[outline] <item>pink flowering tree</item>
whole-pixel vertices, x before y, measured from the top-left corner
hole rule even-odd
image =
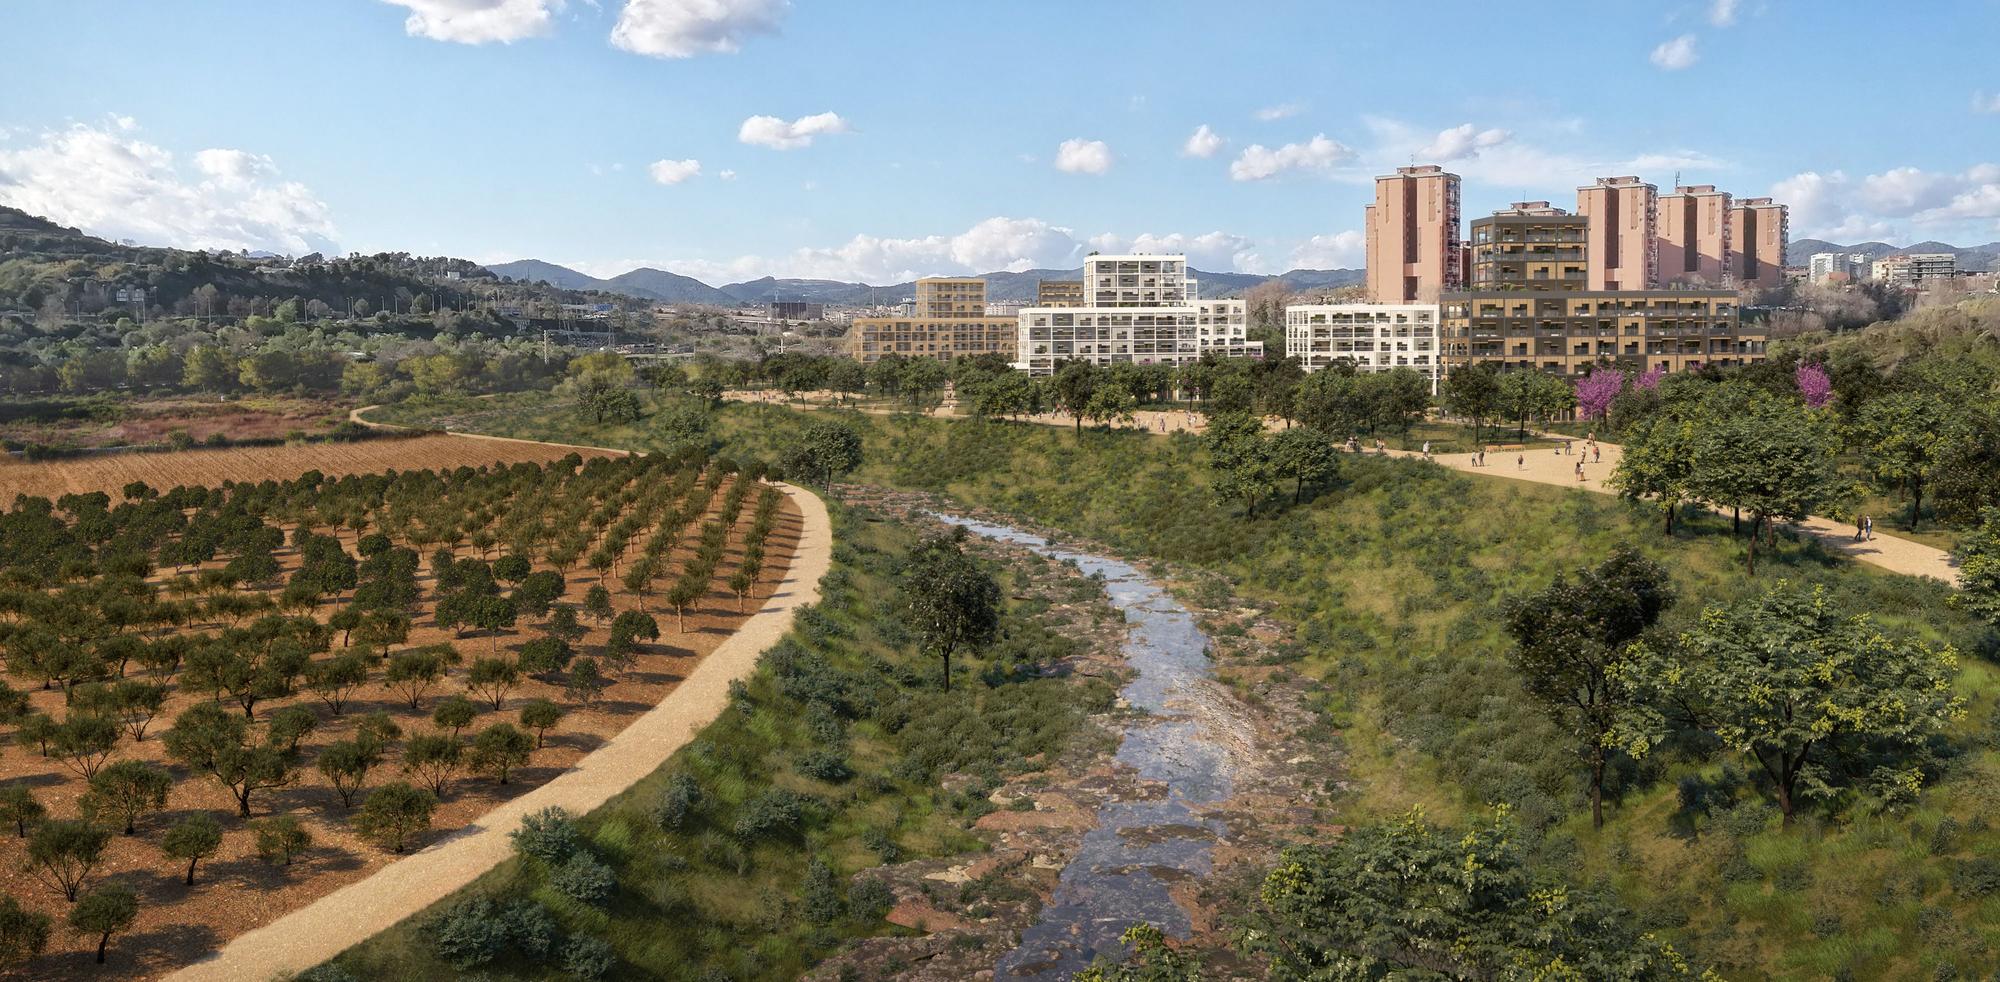
[[[1833,387],[1830,377],[1821,365],[1801,361],[1795,371],[1795,381],[1802,398],[1810,408],[1817,409],[1825,407],[1833,398]]]
[[[1574,383],[1576,404],[1581,418],[1587,420],[1598,420],[1605,417],[1613,402],[1622,390],[1625,380],[1621,372],[1605,369],[1596,371]]]
[[[1635,389],[1647,391],[1655,391],[1664,375],[1664,371],[1660,369],[1654,369],[1640,374],[1634,378],[1633,383]]]

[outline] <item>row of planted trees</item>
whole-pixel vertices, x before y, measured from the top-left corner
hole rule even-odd
[[[0,722],[12,724],[21,749],[59,763],[85,786],[75,818],[57,817],[26,781],[0,786],[0,816],[17,830],[30,867],[63,898],[93,912],[126,895],[115,882],[85,893],[113,849],[113,834],[140,836],[187,774],[210,778],[247,821],[267,795],[317,771],[355,833],[396,853],[421,836],[460,775],[477,774],[506,785],[574,706],[588,707],[661,631],[642,607],[653,577],[674,575],[670,601],[683,616],[705,598],[744,510],[754,508],[729,585],[740,606],[757,582],[783,497],[725,461],[665,457],[583,461],[575,457],[549,465],[376,475],[156,491],[133,484],[116,505],[103,493],[20,500],[0,517],[0,640],[9,674],[41,686],[39,698],[0,683]],[[155,844],[195,882],[198,864],[221,848],[224,821],[201,809],[159,832]],[[312,847],[311,826],[294,814],[274,814],[248,823],[262,854],[283,866]],[[0,952],[23,959],[48,940],[48,919],[8,898],[0,904]],[[468,663],[454,643],[406,644],[427,611],[436,630],[487,632],[486,652]],[[564,701],[540,696],[518,703],[516,720],[475,724],[530,679],[555,688]],[[648,573],[621,611],[602,574],[622,563]],[[600,579],[573,605],[567,569],[588,553]],[[348,713],[372,686],[393,695],[395,709]],[[526,618],[536,622],[535,637],[504,653],[498,638]],[[603,647],[582,651],[586,618],[607,632]],[[404,733],[429,700],[429,728]],[[171,711],[173,724],[149,742],[155,719]],[[418,549],[433,545],[426,591]],[[400,780],[373,780],[393,767]]]

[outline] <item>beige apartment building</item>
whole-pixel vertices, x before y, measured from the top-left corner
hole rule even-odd
[[[1577,188],[1577,213],[1587,219],[1586,261],[1589,271],[1585,288],[1592,291],[1648,289],[1658,285],[1659,197],[1657,187],[1633,176],[1599,178],[1594,185]]]
[[[1037,282],[1036,300],[1032,306],[1041,307],[1066,307],[1083,306],[1085,302],[1084,280],[1041,280]]]
[[[910,316],[854,318],[845,340],[850,356],[864,363],[873,363],[889,353],[946,360],[965,355],[998,354],[1010,361],[1014,360],[1017,318],[1013,315],[987,316],[983,279],[938,277],[917,280],[915,302]]]
[[[1645,371],[1688,372],[1709,365],[1732,366],[1763,361],[1766,339],[1762,333],[1746,334],[1742,329],[1736,294],[1728,290],[1697,289],[1630,291],[1531,292],[1477,289],[1446,297],[1442,315],[1443,355],[1449,367],[1487,362],[1506,370],[1536,370],[1565,375],[1584,375],[1601,362]]]
[[[1732,277],[1732,196],[1709,185],[1677,187],[1674,193],[1659,197],[1658,285],[1686,284],[1720,286],[1730,282]]]
[[[1520,202],[1470,223],[1470,279],[1477,289],[1580,290],[1586,288],[1588,218],[1571,214],[1544,201]]]
[[[1367,293],[1373,303],[1435,302],[1444,291],[1459,289],[1464,277],[1460,219],[1460,178],[1435,165],[1399,167],[1395,174],[1376,178],[1375,200],[1365,211]]]
[[[1737,199],[1731,209],[1732,258],[1730,267],[1738,287],[1775,288],[1784,285],[1788,242],[1788,208],[1767,197]]]

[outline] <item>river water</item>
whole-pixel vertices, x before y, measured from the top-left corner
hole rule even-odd
[[[1124,950],[1118,936],[1133,923],[1151,923],[1170,937],[1185,938],[1191,929],[1189,915],[1170,895],[1170,884],[1210,873],[1214,843],[1224,831],[1222,822],[1199,815],[1196,807],[1226,800],[1232,791],[1235,760],[1224,737],[1224,706],[1207,655],[1209,644],[1191,614],[1137,568],[1118,559],[1070,550],[1018,529],[939,514],[937,518],[989,538],[1019,544],[1058,561],[1074,562],[1086,575],[1101,575],[1111,603],[1125,613],[1129,631],[1124,654],[1136,675],[1120,692],[1126,703],[1147,713],[1126,723],[1114,761],[1164,793],[1144,800],[1111,801],[1100,806],[1095,829],[1088,832],[1037,921],[995,968],[998,979],[1066,979],[1087,966],[1100,953],[1116,957]]]

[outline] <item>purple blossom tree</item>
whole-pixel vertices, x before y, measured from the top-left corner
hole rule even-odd
[[[1574,385],[1576,402],[1581,419],[1596,420],[1604,418],[1612,403],[1622,390],[1625,382],[1623,374],[1614,370],[1602,369],[1575,381]]]
[[[1830,377],[1823,367],[1815,363],[1800,362],[1795,371],[1795,381],[1802,398],[1809,407],[1815,409],[1824,408],[1833,398],[1833,389]]]
[[[1633,381],[1635,390],[1655,391],[1664,375],[1664,371],[1656,368],[1636,376]]]

